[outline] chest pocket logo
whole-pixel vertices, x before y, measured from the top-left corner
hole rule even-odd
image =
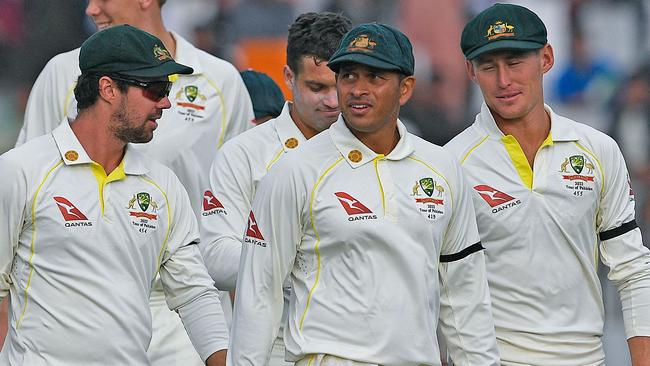
[[[174,98],[177,108],[177,112],[182,115],[187,122],[193,122],[197,120],[201,120],[206,117],[206,113],[205,113],[207,97],[203,94],[201,89],[196,85],[186,85],[180,87]]]
[[[573,196],[579,197],[583,197],[586,192],[593,192],[595,183],[594,180],[594,166],[593,162],[583,155],[571,155],[573,156],[566,157],[560,165],[559,173],[561,173],[564,183],[564,187],[567,191],[571,191]]]
[[[415,181],[411,195],[414,199],[416,205],[421,214],[425,216],[428,220],[435,221],[444,215],[444,202],[445,190],[443,186],[438,184],[432,177],[426,177]]]
[[[140,233],[144,234],[157,229],[158,214],[156,214],[158,207],[158,203],[154,200],[152,198],[150,194],[146,192],[140,192],[133,195],[133,196],[128,202],[127,208],[133,227]]]

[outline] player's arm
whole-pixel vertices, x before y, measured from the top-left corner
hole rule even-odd
[[[192,212],[187,195],[180,184],[176,184],[176,194],[169,196],[172,215],[172,225],[167,243],[166,249],[161,260],[160,274],[167,304],[170,309],[178,312],[185,327],[192,343],[203,361],[210,359],[210,364],[218,364],[217,361],[222,359],[228,344],[228,330],[218,293],[205,267],[197,244],[198,240],[198,231],[196,219]]]
[[[281,320],[283,305],[283,281],[291,270],[302,235],[302,215],[305,199],[304,189],[299,188],[284,159],[260,183],[253,202],[241,258],[234,311],[230,348],[228,353],[229,365],[267,365],[273,342],[276,337]]]
[[[633,195],[628,178],[628,174],[623,157],[613,140],[602,156],[601,162],[604,181],[604,189],[601,195],[600,211],[597,217],[597,227],[599,235],[601,260],[610,268],[608,278],[617,286],[621,300],[626,334],[634,366],[650,366],[650,360],[648,356],[650,331],[650,251],[643,245],[640,231],[636,224]]]
[[[20,131],[16,144],[18,146],[33,138],[49,133],[65,118],[66,98],[73,97],[72,92],[72,85],[74,85],[74,81],[65,81],[66,72],[59,67],[60,58],[56,57],[49,61],[39,75],[32,88],[29,96],[24,116],[23,126]]]
[[[469,187],[465,182],[459,167],[455,167],[455,177],[451,179],[454,208],[441,250],[439,271],[440,277],[440,328],[445,338],[451,358],[456,366],[490,366],[499,364],[499,357],[496,341],[487,281],[483,248],[480,242],[473,206],[470,195]]]
[[[210,190],[204,190],[203,197],[204,207],[200,224],[202,242],[199,244],[208,272],[220,290],[234,290],[236,284],[243,238],[254,192],[250,165],[239,145],[226,144],[217,154],[211,168],[209,176],[210,182]]]
[[[4,341],[8,327],[8,313],[7,309],[8,305],[7,297],[9,290],[12,285],[11,268],[18,242],[20,233],[22,229],[26,192],[27,187],[23,172],[20,171],[19,164],[11,160],[7,154],[0,156],[0,176],[4,177],[3,182],[0,186],[0,227],[0,304],[1,308],[0,313],[0,348]]]
[[[238,71],[232,65],[228,65],[226,80],[224,79],[223,101],[225,110],[226,122],[225,130],[223,134],[223,138],[219,141],[219,147],[228,140],[255,126],[253,122],[254,118],[254,113],[250,96]]]

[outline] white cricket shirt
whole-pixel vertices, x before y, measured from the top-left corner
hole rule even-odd
[[[309,354],[326,354],[358,361],[390,365],[440,365],[436,338],[439,310],[442,325],[458,365],[496,365],[498,360],[483,260],[468,189],[453,158],[440,148],[409,134],[399,121],[400,141],[389,155],[378,155],[357,140],[340,118],[330,129],[315,136],[296,151],[289,152],[259,184],[249,218],[240,268],[229,356],[230,365],[265,365],[279,324],[283,307],[282,282],[289,273],[293,292],[290,299],[288,325],[283,332],[289,359],[295,362]]]
[[[186,323],[189,333],[198,339],[197,350],[204,359],[212,353],[227,346],[227,335],[217,292],[204,266],[197,246],[198,230],[185,191],[170,169],[146,159],[128,144],[122,163],[107,176],[102,167],[91,161],[68,124],[64,122],[52,132],[0,156],[0,173],[5,179],[0,187],[0,216],[4,218],[0,232],[0,298],[10,294],[10,327],[0,359],[2,365],[104,365],[108,363],[126,365],[148,365],[147,350],[151,336],[151,315],[149,309],[149,294],[156,275],[160,273],[168,307],[183,314],[184,307],[204,316],[204,324]]]
[[[551,119],[551,132],[537,152],[532,170],[515,138],[499,130],[487,106],[483,104],[474,124],[455,138],[446,146],[461,162],[471,187],[482,242],[485,248],[489,283],[496,329],[503,365],[552,365],[556,366],[599,365],[605,361],[601,342],[604,312],[597,270],[599,256],[610,268],[609,277],[618,287],[622,301],[627,336],[650,335],[650,254],[642,244],[640,232],[634,220],[634,200],[623,158],[615,142],[605,134],[556,114],[546,105],[546,110]]]

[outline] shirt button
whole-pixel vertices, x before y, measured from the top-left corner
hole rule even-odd
[[[77,160],[79,155],[78,154],[76,151],[72,150],[68,150],[64,155],[67,160],[71,161],[75,161]]]
[[[297,139],[292,137],[285,141],[285,146],[290,149],[293,149],[297,147],[299,143]]]
[[[357,151],[356,149],[349,152],[348,157],[352,162],[357,163],[361,161],[362,159],[362,154],[358,149]]]

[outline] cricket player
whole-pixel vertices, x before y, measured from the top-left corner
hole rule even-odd
[[[342,115],[329,129],[313,137],[298,150],[288,153],[259,184],[249,216],[242,253],[228,359],[230,365],[266,365],[281,319],[283,282],[289,275],[292,289],[284,335],[288,360],[299,365],[441,365],[435,332],[439,320],[456,364],[467,366],[498,365],[498,359],[483,257],[468,187],[454,158],[441,148],[410,134],[398,118],[400,107],[408,101],[415,87],[414,62],[411,43],[405,35],[393,27],[373,23],[359,25],[346,34],[327,65],[336,73],[337,94]]]
[[[174,82],[170,94],[171,109],[158,121],[159,127],[156,135],[150,143],[136,146],[141,151],[172,169],[188,192],[194,213],[199,217],[210,165],[218,148],[227,140],[253,126],[254,115],[249,95],[237,70],[229,63],[196,48],[176,33],[165,28],[161,15],[161,7],[166,0],[89,0],[86,11],[100,30],[113,26],[127,23],[155,35],[162,40],[172,56],[181,63],[191,66],[195,71],[191,74],[170,76]],[[67,118],[75,118],[77,111],[77,102],[73,94],[77,78],[80,73],[78,62],[79,48],[56,56],[46,65],[33,87],[29,98],[23,126],[18,139],[17,145],[38,136],[48,133]],[[167,310],[161,285],[157,280],[152,293],[151,303],[154,320],[154,334],[149,352],[154,365],[161,366],[177,365],[182,366],[203,364],[193,348],[177,315]],[[226,296],[222,296],[227,318],[230,314],[230,299]]]
[[[337,120],[340,112],[336,91],[335,73],[327,67],[327,62],[337,48],[342,37],[350,29],[351,21],[343,15],[328,12],[316,13],[311,12],[299,15],[289,29],[287,49],[287,64],[284,68],[285,80],[293,95],[293,101],[285,103],[280,116],[246,132],[226,143],[218,153],[210,171],[210,186],[206,190],[201,225],[203,242],[200,246],[208,270],[220,289],[234,290],[236,282],[243,239],[252,202],[259,182],[287,152],[301,147],[307,139],[326,129]],[[287,365],[281,333],[274,346],[270,365]],[[289,289],[285,289],[285,299],[288,303]]]
[[[602,342],[604,313],[600,283],[597,274],[599,259],[609,267],[609,277],[619,290],[632,362],[634,366],[650,366],[650,252],[643,246],[641,235],[635,221],[634,198],[624,160],[616,143],[608,136],[588,126],[558,115],[544,102],[543,77],[554,65],[553,48],[548,44],[546,27],[537,15],[522,6],[497,4],[480,13],[465,26],[461,40],[469,77],[479,85],[485,101],[474,123],[445,146],[460,160],[471,187],[480,235],[485,248],[488,276],[498,343],[503,365],[567,366],[586,365],[604,365]]]
[[[254,123],[258,125],[279,116],[285,103],[285,98],[279,86],[265,73],[249,69],[240,73],[251,99],[255,116]]]
[[[0,234],[0,298],[10,295],[10,329],[0,357],[0,365],[150,365],[147,352],[152,333],[149,297],[154,280],[159,272],[168,307],[179,314],[202,360],[209,365],[223,365],[228,341],[225,320],[217,291],[204,266],[198,247],[198,228],[185,190],[174,174],[166,167],[149,159],[129,143],[146,143],[152,139],[163,111],[171,106],[168,96],[171,86],[168,76],[174,74],[192,74],[192,68],[176,63],[158,38],[134,27],[123,25],[100,31],[83,43],[79,54],[80,76],[74,90],[79,112],[74,120],[63,123],[50,132],[0,156],[0,175],[4,176],[0,191],[0,215],[3,219]]]

